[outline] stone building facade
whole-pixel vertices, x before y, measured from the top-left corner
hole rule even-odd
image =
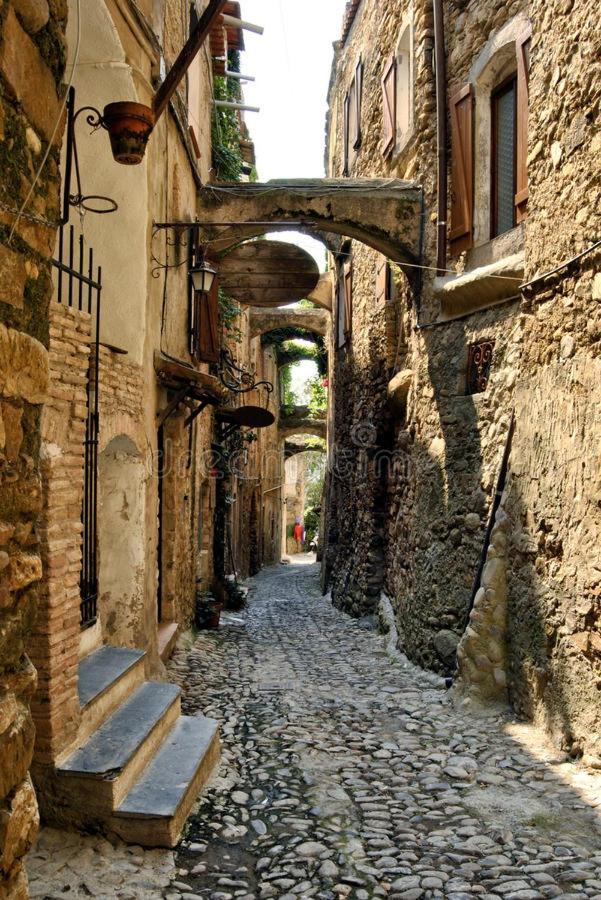
[[[218,320],[217,284],[203,302],[191,297],[189,229],[155,229],[155,222],[193,223],[198,218],[197,189],[214,178],[214,80],[225,71],[221,48],[244,43],[239,32],[217,21],[210,38],[211,52],[198,56],[153,131],[142,164],[124,167],[114,162],[106,133],[75,125],[80,182],[60,183],[68,168],[65,135],[67,95],[64,79],[75,92],[74,111],[128,98],[150,106],[155,90],[208,4],[119,0],[88,4],[13,0],[0,4],[0,650],[0,896],[26,897],[22,860],[37,832],[38,804],[47,820],[115,831],[137,843],[172,845],[218,755],[218,736],[214,722],[179,717],[179,690],[164,684],[164,662],[180,632],[193,624],[197,594],[228,574],[219,522],[219,493],[214,454],[221,452],[218,408],[253,402],[273,410],[275,424],[249,443],[230,530],[238,534],[236,565],[242,576],[280,558],[283,440],[278,431],[278,370],[273,354],[250,329],[248,309],[239,316],[235,355],[241,367],[276,387],[267,402],[259,390],[238,398],[219,380],[220,351],[229,341]],[[199,758],[173,814],[148,826],[134,803],[137,782],[167,770],[160,753],[174,753],[181,742],[182,759]],[[107,781],[88,779],[87,749],[121,721],[127,754]],[[137,703],[147,725],[138,738],[126,728],[129,702]],[[65,193],[84,195],[84,216],[74,208],[59,230]],[[49,158],[29,198],[28,190],[50,140]],[[253,148],[242,122],[243,164]],[[254,543],[246,541],[249,521],[254,523]],[[92,568],[93,591],[82,604]]]
[[[38,821],[36,798],[28,772],[32,759],[35,735],[29,704],[36,687],[36,672],[25,650],[25,637],[31,627],[40,598],[42,570],[41,537],[37,527],[43,504],[40,477],[40,434],[42,410],[49,389],[48,308],[51,295],[50,259],[54,243],[59,194],[58,157],[63,130],[59,127],[62,111],[60,87],[65,63],[64,42],[66,15],[64,4],[15,0],[0,5],[0,342],[0,897],[26,898],[27,887],[22,860],[36,834]],[[50,141],[49,161],[34,189],[25,216],[17,218]]]
[[[335,603],[356,615],[376,612],[382,590],[391,598],[397,617],[401,648],[415,662],[452,676],[457,668],[457,648],[470,618],[471,644],[459,650],[462,688],[488,698],[509,698],[519,712],[545,724],[570,753],[600,756],[598,553],[593,549],[601,523],[596,499],[600,465],[592,452],[601,386],[597,353],[599,310],[598,247],[567,267],[563,265],[598,239],[599,64],[595,42],[594,5],[586,0],[564,3],[443,3],[446,70],[447,174],[446,263],[437,265],[437,138],[434,5],[416,0],[363,0],[348,3],[342,38],[334,52],[325,153],[329,176],[401,178],[419,183],[423,189],[422,256],[402,270],[359,242],[340,244],[331,261],[339,287],[332,341],[333,399],[324,573]],[[499,484],[504,484],[502,523],[490,544],[491,512]],[[538,278],[561,265],[555,276]]]

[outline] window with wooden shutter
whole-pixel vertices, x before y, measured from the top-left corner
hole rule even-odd
[[[361,58],[357,64],[354,81],[354,105],[355,109],[354,118],[354,126],[351,134],[353,150],[357,151],[360,149],[362,141],[361,119],[362,115],[363,74],[363,63]]]
[[[450,104],[451,126],[451,211],[450,250],[452,255],[456,255],[470,248],[473,243],[473,92],[471,84],[467,84],[451,97]]]
[[[383,129],[382,152],[385,157],[390,156],[395,146],[396,136],[396,113],[397,91],[396,56],[393,54],[388,60],[385,65],[382,80],[383,104]]]
[[[343,272],[343,287],[344,309],[344,332],[347,339],[352,331],[352,308],[353,286],[353,271],[352,260],[348,260],[344,265]]]
[[[388,259],[384,256],[380,256],[377,261],[376,266],[376,303],[382,306],[390,300],[390,269]]]
[[[218,362],[220,355],[219,312],[217,279],[215,279],[211,290],[208,294],[199,292],[193,292],[192,309],[191,347],[192,355],[199,362]]]
[[[516,167],[516,78],[514,74],[500,84],[491,94],[491,114],[492,128],[491,151],[492,168],[491,219],[491,237],[495,237],[512,229],[515,223]]]
[[[349,148],[350,120],[350,96],[348,92],[344,97],[343,114],[343,151],[344,155],[343,168],[343,176],[348,177],[349,173]]]
[[[345,314],[344,288],[342,276],[337,279],[336,294],[336,345],[338,349],[342,348],[346,343],[346,339],[345,335],[346,331]]]
[[[515,206],[515,220],[517,224],[527,216],[528,184],[527,162],[528,148],[529,70],[530,34],[520,36],[516,43],[517,69],[516,133],[516,163]]]

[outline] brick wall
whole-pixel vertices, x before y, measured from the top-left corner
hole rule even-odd
[[[58,139],[27,210],[29,216],[20,219],[9,242],[10,232],[39,162],[61,110],[58,89],[64,65],[63,37],[67,5],[53,3],[50,8],[46,0],[0,2],[0,268],[0,895],[19,899],[28,895],[22,860],[37,829],[37,806],[28,773],[33,751],[34,731],[28,703],[35,686],[36,672],[25,652],[25,639],[33,621],[38,600],[37,584],[42,573],[36,526],[42,503],[39,463],[40,415],[48,383],[48,358],[45,348],[48,338],[47,308],[51,292],[49,261],[53,249],[58,202]]]
[[[77,684],[80,632],[80,588],[84,462],[84,446],[87,411],[87,388],[90,357],[90,315],[52,301],[49,312],[50,333],[49,350],[50,378],[49,397],[42,416],[41,466],[43,510],[39,529],[44,575],[40,591],[36,623],[28,645],[30,654],[38,672],[38,687],[32,702],[36,731],[35,759],[38,766],[51,765],[57,757],[76,737],[80,714]]]

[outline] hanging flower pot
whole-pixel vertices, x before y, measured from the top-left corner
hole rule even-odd
[[[118,162],[125,165],[135,165],[142,162],[148,140],[154,126],[154,113],[148,106],[134,102],[124,101],[110,103],[105,107],[102,118],[104,127],[108,130],[114,159]]]

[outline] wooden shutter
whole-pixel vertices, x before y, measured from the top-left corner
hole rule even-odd
[[[529,71],[530,34],[524,34],[516,41],[517,69],[517,98],[516,121],[516,181],[515,206],[515,218],[517,224],[527,216],[528,186],[527,159],[528,149]]]
[[[396,56],[392,55],[385,64],[382,80],[383,102],[383,133],[382,152],[385,157],[389,156],[392,152],[394,148],[396,140],[396,115],[397,93],[396,62]]]
[[[218,285],[217,279],[215,279],[211,291],[207,294],[197,294],[199,306],[198,321],[199,332],[198,337],[198,360],[205,362],[218,362],[220,349],[219,326]]]
[[[376,302],[379,304],[384,304],[389,301],[390,297],[389,284],[390,284],[388,259],[384,256],[380,256],[376,264]]]
[[[343,274],[344,317],[344,332],[347,337],[352,333],[352,307],[353,285],[353,273],[352,260],[348,260],[344,265]]]
[[[362,109],[363,77],[363,64],[361,58],[357,64],[354,82],[355,123],[353,139],[353,150],[359,151],[362,141],[361,119]]]
[[[466,84],[450,99],[451,129],[451,217],[450,244],[451,254],[455,255],[469,249],[473,241],[473,92],[471,84]]]
[[[344,155],[343,174],[345,177],[349,175],[349,147],[350,109],[350,96],[348,92],[344,97],[343,132],[343,149]]]
[[[337,278],[336,289],[336,345],[339,350],[345,343],[345,333],[346,329],[345,318],[345,310],[344,293],[343,276]]]

